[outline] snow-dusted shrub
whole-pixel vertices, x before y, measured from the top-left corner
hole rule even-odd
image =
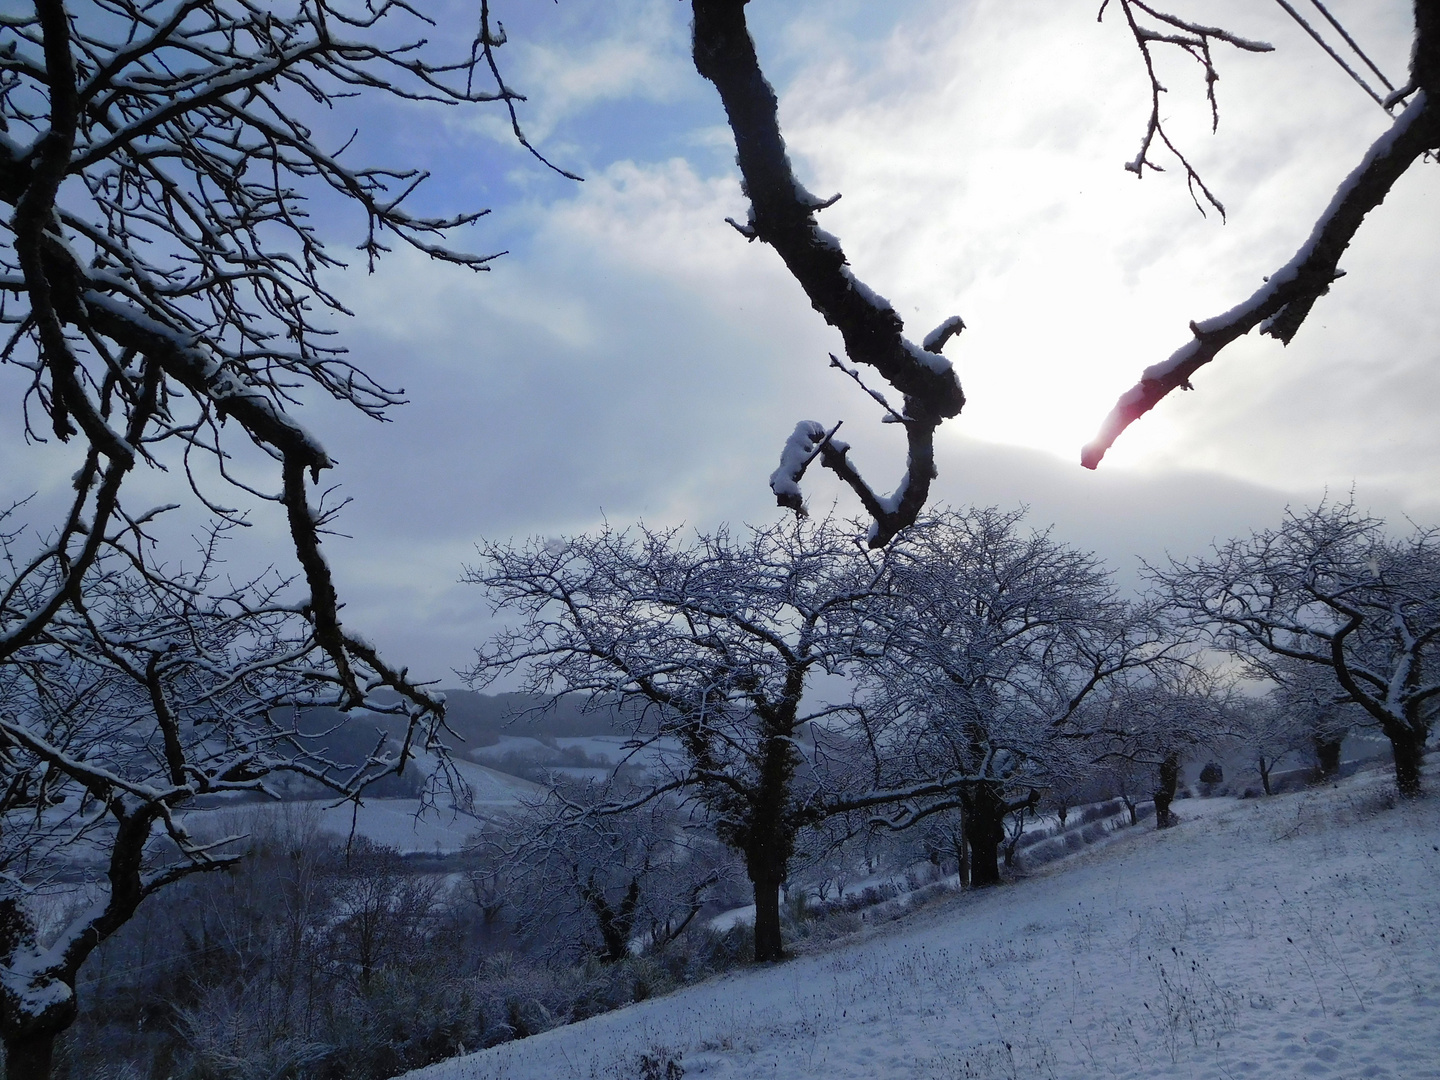
[[[80,987],[92,1007],[63,1045],[56,1078],[90,1080],[127,1061],[135,1076],[189,1080],[343,1080],[378,1080],[473,1049],[526,1036],[659,994],[749,959],[746,927],[725,935],[693,929],[662,951],[613,963],[560,964],[501,947],[516,941],[483,926],[488,908],[467,880],[450,889],[416,863],[370,844],[353,845],[349,856],[302,816],[262,815],[254,818],[250,874],[216,875],[179,885],[141,909],[143,916],[101,948],[93,979]]]
[[[953,894],[953,888],[947,883],[943,881],[937,881],[914,891],[908,898],[909,905],[913,908],[924,906]]]
[[[1119,814],[1124,810],[1124,802],[1119,796],[1105,801],[1089,805],[1082,810],[1079,816],[1079,823],[1083,825],[1093,822],[1110,818]]]
[[[1023,852],[1043,841],[1050,838],[1053,834],[1040,830],[1031,830],[1023,834],[1017,842],[1016,847],[1017,851]]]
[[[646,1052],[641,1054],[636,1065],[638,1080],[680,1080],[686,1072],[681,1064],[683,1056],[680,1052],[659,1046],[653,1046]]]

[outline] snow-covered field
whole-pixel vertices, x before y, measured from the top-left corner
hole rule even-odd
[[[534,802],[544,797],[546,789],[535,783],[483,765],[472,763],[457,757],[452,759],[451,764],[459,776],[468,786],[476,807],[505,807],[518,805],[522,802]],[[433,771],[435,765],[425,757],[420,764],[428,771]]]
[[[1263,800],[1187,800],[1176,805],[1183,823],[1170,831],[1125,829],[1108,842],[1008,887],[953,897],[844,946],[760,970],[743,971],[576,1024],[409,1074],[412,1080],[674,1080],[673,1060],[688,1078],[979,1080],[983,1078],[1169,1078],[1231,1080],[1248,1077],[1440,1078],[1440,796],[1393,807],[1386,773],[1371,770],[1333,787]],[[1426,782],[1435,790],[1440,771],[1430,766]]]
[[[367,798],[357,806],[348,802],[337,805],[334,799],[296,800],[272,803],[248,803],[221,812],[232,819],[209,827],[209,831],[248,831],[256,827],[247,820],[263,815],[312,815],[321,831],[343,839],[353,833],[406,853],[452,854],[461,851],[484,822],[518,810],[524,802],[542,798],[546,790],[532,782],[458,758],[452,763],[461,780],[467,784],[473,797],[465,810],[457,809],[447,791],[439,792],[433,805],[423,805],[419,799]],[[434,763],[422,758],[420,766],[431,770]]]

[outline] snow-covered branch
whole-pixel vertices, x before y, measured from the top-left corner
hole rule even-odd
[[[948,320],[919,347],[903,337],[904,323],[892,305],[853,275],[838,239],[818,227],[814,213],[835,201],[815,198],[795,177],[779,127],[775,94],[762,73],[745,19],[745,0],[694,0],[693,58],[698,72],[718,89],[733,133],[750,211],[746,225],[737,226],[748,239],[760,239],[774,248],[821,315],[841,332],[850,360],[872,367],[905,398],[899,415],[907,433],[907,470],[892,495],[879,499],[833,443],[823,442],[822,464],[835,470],[860,497],[872,519],[868,543],[879,548],[917,518],[926,501],[935,470],[932,436],[941,421],[959,414],[966,401],[952,367],[939,353],[947,339],[964,326],[958,318]],[[801,453],[792,434],[771,484],[781,505],[801,509],[798,481],[816,446]]]
[[[1428,28],[1422,17],[1417,24],[1417,38],[1412,68],[1415,97],[1387,131],[1374,142],[1356,168],[1342,182],[1308,238],[1288,262],[1267,276],[1263,285],[1245,301],[1219,316],[1190,324],[1192,339],[1164,361],[1145,369],[1139,382],[1120,397],[1093,440],[1082,449],[1081,463],[1092,470],[1127,427],[1176,389],[1191,389],[1191,377],[1232,342],[1256,328],[1288,345],[1320,297],[1344,274],[1338,263],[1368,214],[1384,200],[1400,177],[1422,156],[1440,146],[1440,64],[1440,27]],[[1419,3],[1416,16],[1423,16],[1429,5]]]
[[[1263,42],[1250,40],[1219,27],[1197,24],[1160,10],[1140,0],[1116,0],[1143,60],[1150,86],[1151,108],[1140,147],[1135,157],[1124,168],[1142,179],[1146,169],[1157,172],[1165,170],[1149,156],[1157,138],[1183,168],[1192,200],[1203,215],[1206,202],[1224,217],[1224,207],[1166,131],[1161,108],[1161,95],[1167,91],[1157,75],[1152,47],[1159,44],[1172,46],[1194,59],[1202,68],[1207,100],[1211,110],[1212,130],[1218,128],[1219,112],[1214,86],[1219,78],[1211,52],[1212,42],[1221,42],[1243,51],[1259,53],[1273,51],[1273,46]],[[1102,0],[1097,19],[1102,19],[1111,0]]]

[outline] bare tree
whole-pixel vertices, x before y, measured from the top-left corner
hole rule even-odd
[[[1125,806],[1131,826],[1139,825],[1141,805],[1152,789],[1148,768],[1144,763],[1123,757],[1115,757],[1105,760],[1104,765],[1096,770],[1095,778]]]
[[[742,539],[722,530],[682,547],[676,532],[616,532],[516,546],[482,545],[485,565],[468,571],[464,580],[487,587],[498,611],[518,617],[519,625],[482,646],[467,679],[477,687],[518,668],[528,693],[584,693],[604,705],[618,704],[634,718],[635,746],[670,748],[652,785],[602,804],[601,812],[623,812],[674,791],[701,804],[720,840],[743,857],[756,901],[755,957],[763,962],[782,956],[779,898],[802,829],[851,807],[837,806],[843,757],[826,755],[824,721],[842,716],[850,708],[807,697],[815,674],[842,672],[853,651],[856,608],[872,597],[879,571],[837,524],[797,522],[753,530]],[[802,738],[808,734],[816,748],[802,753]]]
[[[1093,556],[1055,541],[1045,532],[1021,533],[1022,512],[985,508],[943,511],[921,520],[895,540],[889,559],[891,604],[870,615],[875,644],[860,669],[865,692],[865,719],[880,789],[899,787],[900,777],[930,777],[943,782],[940,791],[905,803],[879,820],[896,828],[959,806],[962,810],[973,885],[998,883],[1006,815],[1037,808],[1041,789],[1070,780],[1085,767],[1080,721],[1092,698],[1120,676],[1164,662],[1170,645],[1161,626],[1119,599],[1108,572]]]
[[[748,240],[760,240],[774,248],[821,316],[840,331],[852,362],[873,367],[903,399],[897,410],[877,391],[864,387],[859,371],[830,356],[830,363],[859,383],[884,410],[884,420],[902,425],[907,438],[907,466],[899,483],[889,495],[881,495],[865,481],[848,457],[849,446],[834,438],[838,427],[807,420],[797,425],[769,482],[779,504],[803,513],[800,479],[816,456],[856,493],[872,521],[867,538],[872,546],[881,547],[920,515],[935,476],[934,431],[946,419],[958,415],[966,401],[952,366],[940,353],[948,340],[965,327],[958,315],[946,320],[918,345],[905,338],[903,321],[892,305],[853,275],[838,238],[819,228],[814,215],[840,198],[821,199],[808,191],[795,177],[778,124],[776,95],[761,71],[746,20],[746,0],[693,0],[693,58],[698,72],[717,88],[733,133],[749,211],[746,223],[730,223]]]
[[[1309,748],[1308,732],[1302,719],[1289,709],[1279,695],[1273,692],[1264,697],[1236,700],[1233,710],[1236,743],[1248,767],[1258,774],[1265,796],[1274,794],[1271,777],[1278,764],[1291,755]]]
[[[1347,700],[1347,695],[1326,667],[1278,656],[1269,666],[1279,682],[1272,694],[1277,707],[1283,710],[1299,728],[1301,739],[1308,742],[1313,750],[1320,779],[1335,777],[1340,769],[1342,744],[1353,728],[1369,724],[1369,716],[1354,703]]]
[[[1094,469],[1122,432],[1175,389],[1191,389],[1191,377],[1228,345],[1256,328],[1288,345],[1316,303],[1343,274],[1338,263],[1369,212],[1379,205],[1413,164],[1440,146],[1440,0],[1414,0],[1415,32],[1408,82],[1382,97],[1328,45],[1326,50],[1387,110],[1409,102],[1340,185],[1304,243],[1286,264],[1269,272],[1260,288],[1222,315],[1189,324],[1192,338],[1165,360],[1145,369],[1138,383],[1122,395],[1093,440],[1082,451],[1082,465]],[[1212,39],[1250,50],[1269,48],[1221,30],[1184,23],[1134,0],[1120,1],[1151,76],[1154,106],[1140,154],[1128,167],[1138,175],[1149,165],[1148,150],[1156,136],[1175,153],[1184,168],[1198,206],[1202,197],[1223,213],[1223,208],[1162,130],[1158,102],[1161,89],[1151,64],[1151,47],[1160,42],[1182,47],[1204,65],[1207,89],[1213,110],[1215,71],[1209,50]],[[1330,20],[1388,90],[1390,85],[1337,22]],[[1323,44],[1321,37],[1289,4],[1281,4]],[[1153,22],[1141,27],[1136,13],[1150,16]]]
[[[1173,560],[1168,569],[1151,572],[1172,608],[1221,647],[1245,659],[1256,673],[1283,681],[1286,661],[1317,665],[1334,675],[1338,700],[1358,706],[1391,742],[1397,787],[1405,797],[1421,793],[1420,763],[1440,688],[1435,668],[1440,637],[1440,536],[1432,529],[1414,528],[1405,539],[1391,538],[1381,520],[1361,514],[1348,502],[1288,514],[1280,527],[1226,543],[1208,559]]]
[[[683,933],[729,876],[730,867],[713,839],[695,822],[670,799],[656,799],[643,806],[616,813],[592,813],[602,790],[588,786],[574,792],[557,788],[546,801],[514,819],[483,830],[478,850],[499,868],[498,894],[510,897],[518,934],[547,952],[597,956],[604,964],[626,960],[634,944],[660,949]]]
[[[399,852],[362,837],[355,837],[347,847],[342,864],[337,869],[329,935],[329,960],[335,974],[363,996],[373,992],[376,978],[404,955],[406,945],[432,935],[440,906],[440,882],[435,878],[416,875],[408,871]]]
[[[1176,799],[1180,774],[1186,759],[1203,750],[1210,750],[1235,732],[1231,706],[1233,689],[1210,672],[1182,657],[1173,662],[1154,666],[1116,684],[1093,716],[1087,717],[1083,736],[1091,762],[1107,771],[1135,822],[1137,816],[1134,787],[1144,774],[1153,777],[1154,786],[1148,792],[1154,803],[1157,829],[1165,829],[1178,822],[1170,808]]]
[[[381,750],[352,766],[326,759],[296,727],[297,706],[336,700],[348,691],[308,623],[283,598],[283,581],[220,590],[209,558],[194,572],[143,573],[104,554],[90,569],[82,602],[70,605],[0,665],[0,1028],[10,1080],[48,1077],[54,1038],[74,1020],[76,976],[93,951],[131,918],[144,899],[185,876],[231,866],[243,855],[233,837],[206,838],[194,831],[197,798],[268,792],[267,778],[282,771],[303,774],[343,797],[357,795],[367,781],[397,767],[398,758]],[[17,606],[43,601],[55,586],[54,577],[26,575],[10,598]],[[54,928],[41,915],[58,907],[69,912]]]
[[[1329,669],[1318,665],[1281,656],[1266,665],[1277,682],[1263,697],[1237,697],[1232,704],[1236,742],[1249,764],[1257,772],[1266,795],[1274,794],[1270,775],[1280,762],[1291,756],[1316,765],[1319,780],[1338,775],[1343,742],[1353,727],[1370,725],[1369,717],[1350,700]]]
[[[602,803],[596,813],[624,812],[673,792],[701,807],[720,840],[743,858],[756,902],[755,957],[763,962],[783,956],[778,897],[801,842],[820,822],[954,791],[954,777],[912,777],[874,767],[855,719],[863,710],[843,682],[840,702],[822,701],[813,684],[818,675],[844,676],[860,653],[876,651],[874,614],[888,585],[885,553],[869,554],[837,524],[797,522],[756,529],[740,540],[723,530],[682,547],[675,533],[605,531],[596,537],[481,547],[486,563],[467,572],[466,580],[487,587],[499,613],[518,617],[518,624],[481,647],[468,679],[476,686],[518,669],[528,693],[584,693],[602,707],[618,705],[633,718],[635,748],[662,749],[655,782]]]

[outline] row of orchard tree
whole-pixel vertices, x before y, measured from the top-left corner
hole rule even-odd
[[[882,548],[869,548],[846,523],[807,520],[693,536],[639,528],[522,544],[490,544],[468,578],[486,589],[510,627],[480,648],[470,679],[477,685],[515,674],[533,694],[579,694],[627,719],[648,771],[622,770],[609,786],[560,789],[515,831],[488,836],[496,907],[518,937],[614,961],[677,939],[741,871],[755,900],[754,957],[767,961],[783,955],[781,894],[795,870],[858,836],[891,836],[922,824],[953,832],[972,885],[998,882],[1008,818],[1065,800],[1102,774],[1129,804],[1153,798],[1157,823],[1167,824],[1181,766],[1226,738],[1245,744],[1267,790],[1275,761],[1307,743],[1330,774],[1347,731],[1368,726],[1390,740],[1399,792],[1420,794],[1420,763],[1440,692],[1435,653],[1440,626],[1440,555],[1433,530],[1397,534],[1345,503],[1289,515],[1279,527],[1219,546],[1212,555],[1150,570],[1150,594],[1127,600],[1098,560],[997,509],[943,510],[923,517]],[[352,798],[406,757],[383,743],[342,761],[318,750],[336,739],[302,725],[295,707],[325,700],[337,676],[274,581],[221,589],[214,547],[189,575],[151,573],[141,560],[101,559],[84,602],[0,662],[0,857],[8,1070],[24,1076],[26,1046],[50,1042],[75,1019],[80,968],[152,895],[192,874],[236,865],[241,838],[194,827],[199,807],[266,790],[273,774],[294,771]],[[12,609],[43,594],[11,591]]]
[[[1420,760],[1440,686],[1433,659],[1440,626],[1440,555],[1431,531],[1396,537],[1345,503],[1289,516],[1281,527],[1221,546],[1210,559],[1180,560],[1148,572],[1154,589],[1142,599],[1125,599],[1097,558],[1023,525],[1020,512],[943,510],[924,517],[883,549],[869,549],[842,523],[804,520],[733,534],[608,530],[572,539],[489,545],[468,579],[486,588],[511,626],[480,649],[470,679],[479,686],[517,672],[531,694],[581,694],[629,719],[633,751],[656,760],[647,782],[557,796],[541,838],[508,854],[539,855],[598,926],[612,956],[622,955],[645,905],[640,868],[619,853],[639,832],[607,824],[664,802],[690,827],[705,827],[741,860],[754,894],[756,959],[781,957],[780,897],[798,854],[868,829],[901,830],[944,813],[959,817],[972,885],[997,883],[1007,818],[1082,785],[1091,776],[1146,768],[1158,825],[1168,825],[1182,763],[1225,740],[1245,746],[1268,792],[1275,762],[1310,742],[1327,774],[1338,768],[1339,743],[1352,726],[1376,727],[1391,743],[1399,792],[1420,793]],[[707,878],[669,885],[658,941],[695,915]],[[608,864],[554,838],[566,832],[610,838]],[[633,849],[642,862],[671,842],[665,830]]]

